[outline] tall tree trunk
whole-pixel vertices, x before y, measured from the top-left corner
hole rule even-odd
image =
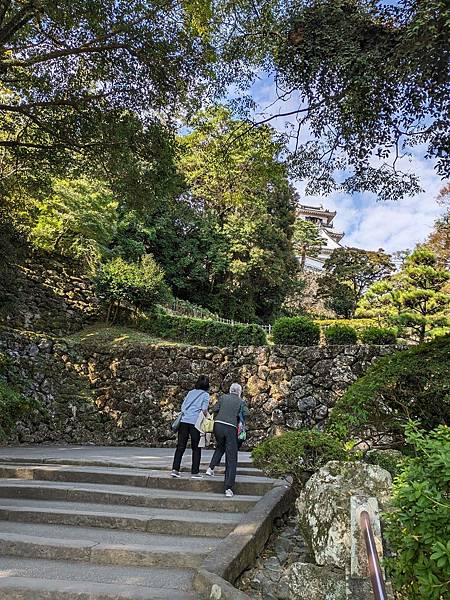
[[[300,270],[303,271],[304,271],[305,264],[306,260],[306,248],[304,245],[301,250],[301,255]]]
[[[109,324],[110,320],[111,313],[113,305],[113,301],[110,301],[108,307],[106,319],[106,323]]]
[[[120,301],[118,301],[116,305],[116,309],[115,310],[113,319],[113,323],[115,323],[117,319],[120,307]]]
[[[419,341],[420,343],[424,342],[426,329],[426,325],[425,324],[421,324],[420,326],[419,335]]]

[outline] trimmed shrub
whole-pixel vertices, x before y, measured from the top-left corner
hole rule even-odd
[[[237,345],[248,346],[253,345],[260,346],[266,344],[266,336],[264,331],[260,326],[253,324],[246,325],[240,324],[231,325],[217,321],[174,316],[158,313],[154,313],[139,319],[137,323],[138,328],[155,336],[170,340],[201,345],[228,346]]]
[[[395,555],[386,560],[388,572],[396,590],[401,598],[435,600],[449,599],[450,547],[450,427],[441,426],[427,434],[412,423],[407,427],[406,441],[413,446],[415,456],[406,458],[404,470],[394,484],[392,503],[394,510],[385,516],[385,534]]]
[[[307,317],[282,317],[276,321],[272,329],[273,340],[275,344],[284,344],[302,346],[318,345],[320,338],[320,327]]]
[[[331,435],[314,429],[305,429],[286,432],[281,435],[267,439],[253,449],[252,456],[255,466],[262,469],[268,477],[281,478],[289,476],[293,477],[293,485],[298,492],[310,475],[331,460],[343,460],[347,459],[347,454],[341,442]]]
[[[370,327],[380,327],[380,320],[373,318],[356,318],[352,319],[315,319],[314,322],[320,326],[323,332],[329,327],[335,325],[345,325],[350,326],[357,331]]]
[[[379,345],[386,345],[395,344],[397,340],[396,333],[395,329],[385,328],[373,327],[369,327],[364,329],[359,332],[359,337],[362,342],[366,344]]]
[[[409,418],[416,420],[426,429],[432,429],[438,425],[450,423],[450,377],[449,373],[450,355],[450,334],[421,345],[380,358],[366,371],[365,375],[352,384],[334,406],[327,427],[327,431],[332,431],[343,439],[370,440],[377,441],[390,440],[390,445],[404,446],[404,428]]]
[[[326,341],[328,345],[343,345],[347,344],[349,345],[357,343],[357,334],[355,329],[347,325],[337,325],[337,324],[329,327],[324,330],[324,334]]]

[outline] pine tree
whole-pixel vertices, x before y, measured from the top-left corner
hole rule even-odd
[[[305,266],[306,256],[317,257],[321,248],[325,243],[325,242],[321,235],[318,227],[315,223],[308,221],[299,219],[294,225],[293,244],[295,250],[299,253],[300,259],[300,270],[303,271]]]
[[[446,270],[439,267],[435,253],[425,247],[419,247],[407,258],[400,272],[371,286],[359,304],[357,315],[384,317],[402,327],[409,328],[413,337],[420,342],[424,341],[425,337],[438,327],[447,327],[450,323],[450,294],[445,291],[445,285],[450,279],[450,273]]]

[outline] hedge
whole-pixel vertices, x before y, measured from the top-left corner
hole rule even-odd
[[[357,343],[357,335],[356,331],[353,327],[346,325],[340,325],[336,324],[328,327],[324,330],[324,336],[328,345],[351,345]]]
[[[388,328],[373,327],[369,327],[359,331],[358,334],[361,341],[366,344],[379,345],[387,345],[396,343],[397,339],[396,330]]]
[[[275,344],[284,344],[302,346],[318,345],[320,340],[320,327],[307,317],[283,317],[275,321],[272,331],[272,336]]]
[[[163,339],[200,345],[224,347],[234,345],[241,345],[246,346],[253,345],[260,346],[267,344],[265,332],[260,326],[253,324],[246,325],[240,324],[228,324],[217,321],[174,316],[165,314],[153,313],[140,318],[136,324],[139,329]]]
[[[366,328],[373,327],[377,327],[384,326],[386,322],[373,318],[357,318],[353,319],[315,319],[314,322],[324,331],[328,328],[335,325],[344,326],[349,326],[353,328],[358,331]]]

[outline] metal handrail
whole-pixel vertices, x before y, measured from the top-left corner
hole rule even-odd
[[[367,511],[363,510],[360,514],[360,526],[363,532],[367,552],[369,572],[370,577],[375,600],[388,600],[383,574],[381,569],[377,550],[374,537],[369,514]]]

